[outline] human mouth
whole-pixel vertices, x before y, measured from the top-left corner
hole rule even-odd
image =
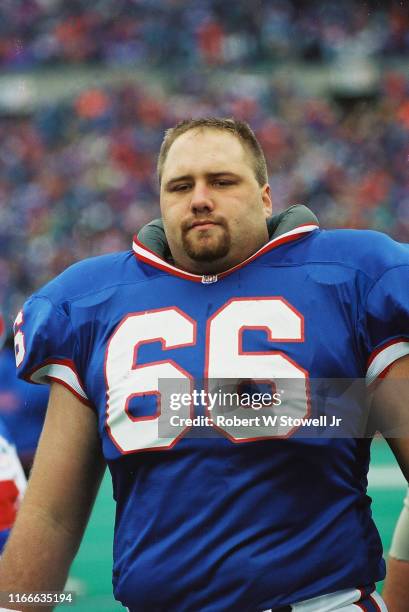
[[[219,224],[216,223],[208,220],[204,220],[202,221],[196,221],[191,224],[190,229],[198,228],[198,229],[202,230],[209,229]]]

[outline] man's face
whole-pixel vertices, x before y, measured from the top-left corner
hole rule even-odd
[[[250,153],[245,149],[238,138],[226,131],[210,128],[191,129],[178,137],[171,146],[163,168],[160,197],[162,214],[170,250],[177,266],[188,271],[198,273],[209,273],[223,271],[239,263],[251,255],[268,240],[266,217],[271,214],[271,203],[269,185],[260,187],[255,177]]]

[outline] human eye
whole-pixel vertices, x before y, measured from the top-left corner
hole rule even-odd
[[[227,187],[235,184],[235,181],[232,179],[223,178],[219,178],[214,181],[214,183],[215,185],[221,187]]]
[[[189,183],[181,183],[173,185],[170,189],[170,191],[175,192],[185,192],[189,190],[191,186]]]

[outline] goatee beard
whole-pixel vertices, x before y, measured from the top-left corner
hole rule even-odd
[[[200,240],[196,240],[192,237],[189,236],[189,231],[182,232],[182,242],[184,250],[191,259],[198,262],[212,262],[223,258],[229,253],[231,244],[230,235],[224,227],[223,230],[220,235],[211,239],[211,244],[207,243],[202,244]]]

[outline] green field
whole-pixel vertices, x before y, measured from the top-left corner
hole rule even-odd
[[[108,473],[104,480],[89,524],[80,550],[74,562],[70,576],[72,581],[73,589],[78,592],[76,603],[66,609],[81,612],[111,612],[125,609],[113,599],[111,578],[112,554],[111,556],[114,513],[114,503],[112,499],[110,479]],[[399,513],[406,489],[405,484],[394,459],[386,443],[377,439],[372,446],[372,469],[370,475],[370,494],[373,499],[373,512],[375,520],[380,530],[385,551],[389,549],[394,524]]]

